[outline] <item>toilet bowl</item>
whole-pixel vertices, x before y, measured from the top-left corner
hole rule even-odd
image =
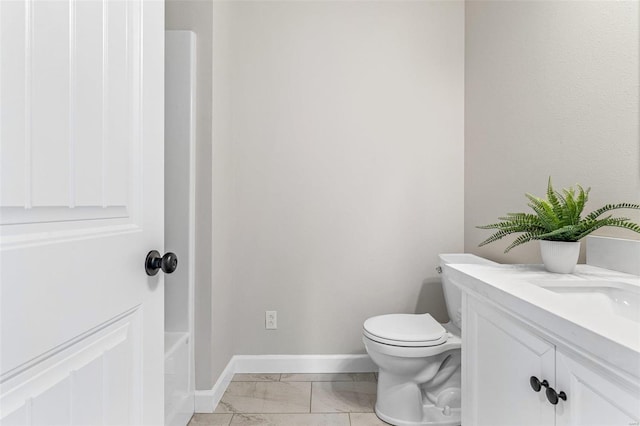
[[[461,291],[444,276],[443,286],[450,322],[442,325],[429,314],[392,314],[376,316],[365,320],[363,327],[363,341],[368,354],[379,369],[375,412],[380,419],[395,426],[460,426],[461,410],[461,360],[460,355]],[[439,256],[441,268],[447,263],[482,264],[494,264],[494,262],[468,254],[443,255]]]
[[[393,314],[374,317],[365,321],[363,339],[367,352],[379,369],[376,408],[378,417],[390,424],[399,426],[412,425],[449,425],[454,426],[460,424],[460,353],[461,341],[459,332],[450,324],[441,325],[428,314],[417,315],[409,314]],[[393,334],[392,329],[401,327],[404,331]]]

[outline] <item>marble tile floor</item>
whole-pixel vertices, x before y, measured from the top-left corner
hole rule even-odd
[[[230,384],[213,414],[195,414],[188,426],[378,426],[388,425],[376,417],[374,410],[377,380],[375,373],[337,373],[335,374],[236,374]]]

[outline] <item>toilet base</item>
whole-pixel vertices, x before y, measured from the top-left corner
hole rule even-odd
[[[446,416],[443,412],[443,409],[434,405],[423,405],[423,416],[421,421],[417,422],[408,422],[404,420],[400,420],[386,415],[379,411],[377,403],[374,412],[380,419],[394,426],[461,426],[461,408],[454,408],[450,410],[450,414]]]

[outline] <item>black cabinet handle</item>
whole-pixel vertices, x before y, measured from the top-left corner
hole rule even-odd
[[[532,388],[535,392],[539,392],[540,391],[542,387],[548,388],[549,385],[547,380],[543,380],[542,382],[536,377],[531,375],[530,380],[530,384]]]
[[[552,388],[548,387],[546,391],[546,396],[549,402],[553,405],[557,405],[560,398],[564,401],[568,400],[567,399],[566,392],[562,391],[558,393]]]
[[[547,380],[540,381],[536,376],[530,376],[530,385],[535,392],[539,392],[544,386],[546,389],[545,393],[548,401],[553,405],[557,405],[560,399],[566,402],[567,398],[566,392],[562,391],[558,393],[550,386]]]

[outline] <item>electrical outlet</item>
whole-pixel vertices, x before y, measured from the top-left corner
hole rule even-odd
[[[277,329],[277,311],[265,311],[265,328],[268,329]]]

